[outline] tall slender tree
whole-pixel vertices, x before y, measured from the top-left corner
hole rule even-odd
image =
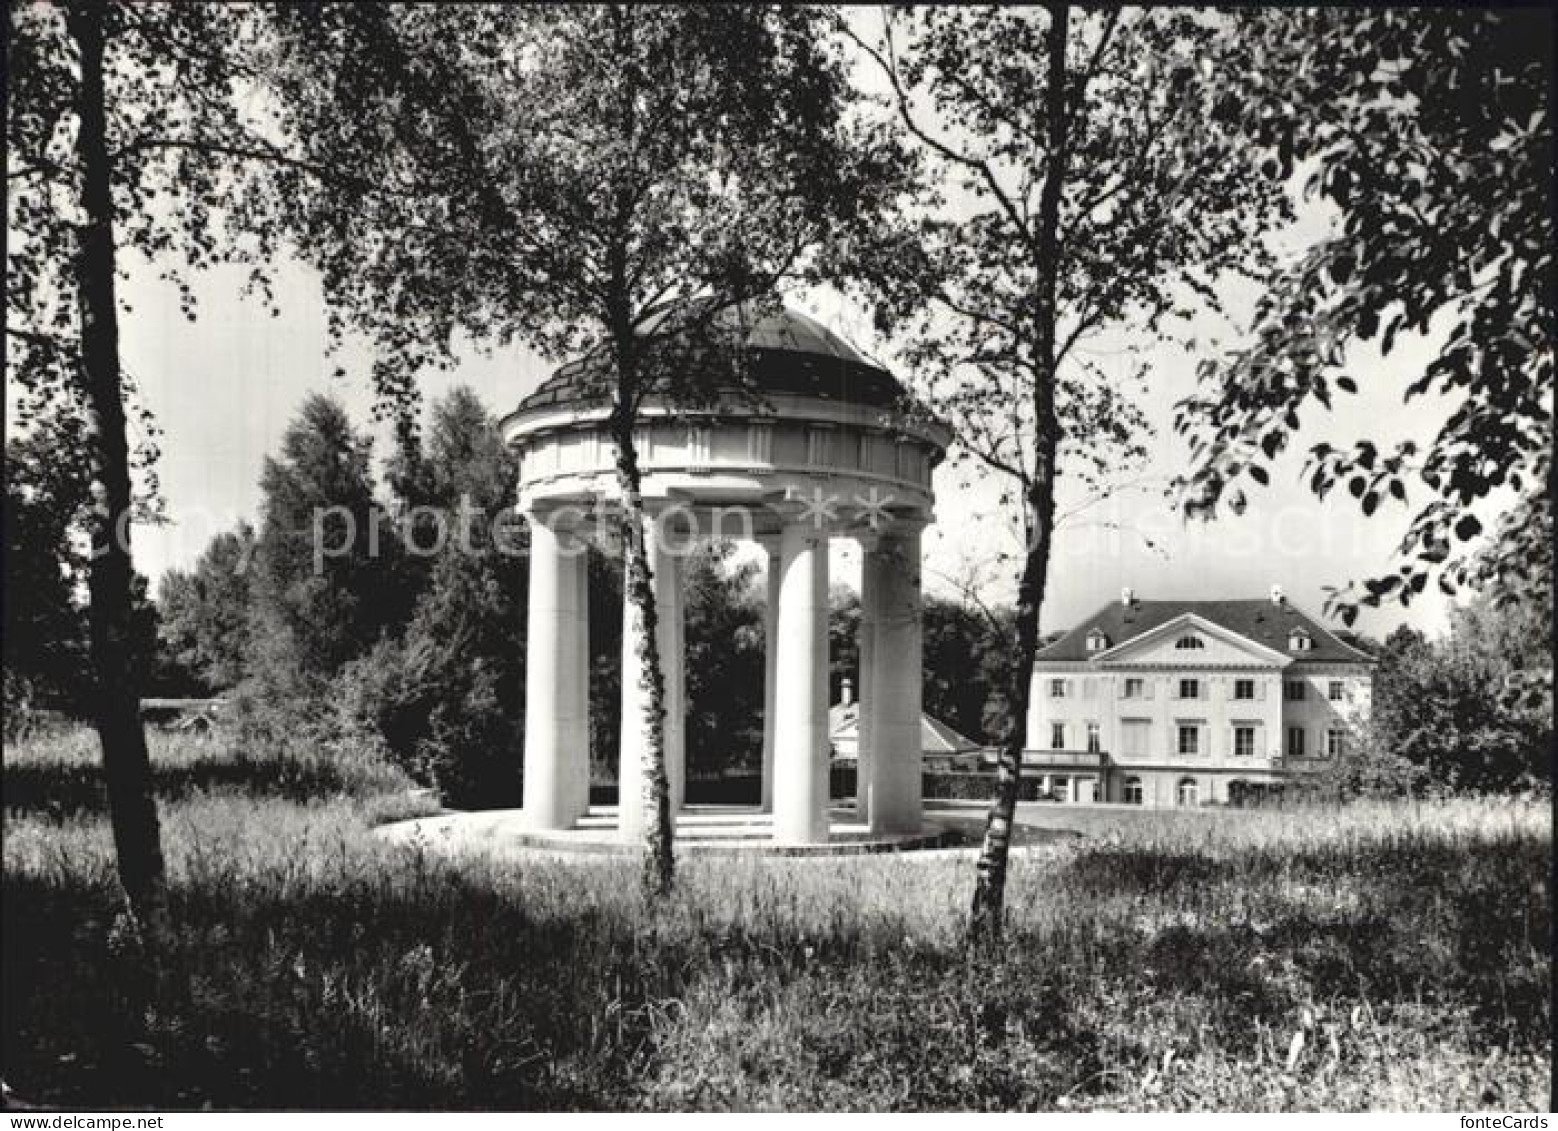
[[[646,698],[646,887],[664,892],[673,880],[673,859],[661,722],[665,703],[635,424],[645,403],[704,404],[743,381],[739,369],[705,363],[742,335],[747,312],[818,262],[895,185],[893,149],[850,126],[842,56],[819,11],[773,7],[596,5],[540,8],[331,8],[298,13],[291,50],[277,61],[293,135],[309,140],[311,162],[344,158],[374,170],[380,190],[343,200],[322,180],[297,203],[338,320],[371,333],[381,347],[380,386],[409,395],[419,367],[448,363],[458,339],[497,345],[521,339],[556,356],[592,347],[580,379],[610,414],[628,600],[640,623]],[[335,43],[340,65],[320,65],[315,44]]]
[[[1005,733],[972,904],[971,939],[992,939],[1000,927],[1032,669],[1054,538],[1057,483],[1063,470],[1090,484],[1139,453],[1146,424],[1130,396],[1141,369],[1121,381],[1077,348],[1102,331],[1133,332],[1138,343],[1159,340],[1200,304],[1217,304],[1213,282],[1224,272],[1259,266],[1261,233],[1290,213],[1279,184],[1250,168],[1224,124],[1231,116],[1218,70],[1238,36],[1230,18],[1189,10],[1087,9],[1053,3],[1040,9],[930,7],[884,13],[878,30],[857,17],[845,25],[888,82],[900,123],[945,188],[895,240],[865,249],[860,265],[878,289],[883,329],[896,322],[927,402],[956,427],[962,454],[1007,481],[1027,540],[1019,571]]]

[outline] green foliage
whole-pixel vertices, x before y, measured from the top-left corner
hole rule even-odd
[[[758,588],[759,567],[754,562],[732,563],[734,544],[721,542],[703,547],[684,563],[685,595],[686,684],[687,688],[686,760],[689,777],[715,775],[737,768],[750,769],[761,765],[764,703],[765,649],[763,622],[764,596]]]
[[[1347,367],[1348,350],[1373,343],[1387,356],[1401,338],[1447,327],[1435,354],[1406,385],[1404,401],[1430,394],[1448,398],[1451,408],[1433,441],[1384,447],[1367,438],[1350,448],[1311,445],[1307,469],[1310,487],[1322,499],[1343,483],[1364,515],[1398,504],[1412,516],[1396,556],[1397,568],[1334,593],[1329,603],[1351,624],[1359,605],[1412,601],[1433,577],[1447,594],[1496,582],[1513,600],[1548,593],[1552,584],[1551,454],[1553,401],[1552,16],[1547,11],[1468,8],[1370,10],[1324,8],[1249,11],[1242,20],[1241,56],[1226,74],[1231,112],[1251,140],[1250,155],[1275,183],[1305,172],[1305,195],[1341,210],[1340,227],[1282,268],[1261,300],[1248,345],[1202,364],[1202,391],[1181,405],[1177,427],[1191,435],[1196,467],[1182,484],[1187,509],[1207,513],[1220,501],[1242,506],[1244,480],[1266,485],[1265,465],[1299,437],[1302,411],[1331,410],[1370,378]],[[1485,541],[1476,505],[1498,522]]]
[[[242,520],[233,530],[217,534],[202,553],[191,571],[169,570],[160,581],[157,606],[160,616],[160,638],[162,649],[174,663],[196,674],[208,692],[232,689],[244,678],[250,649],[251,573],[256,546],[254,529]]]
[[[187,276],[217,263],[240,263],[252,269],[251,285],[267,295],[266,265],[282,234],[271,210],[275,147],[256,134],[239,90],[263,86],[254,48],[265,27],[261,11],[220,5],[139,6],[111,3],[103,8],[106,136],[117,250],[141,252],[178,285],[184,314],[195,318],[195,299]],[[11,157],[7,190],[6,373],[21,425],[55,432],[85,462],[85,435],[72,425],[84,404],[80,371],[79,166],[76,144],[80,88],[76,45],[66,28],[67,5],[23,5],[10,8],[7,44],[7,147]],[[145,474],[154,472],[157,431],[142,414],[143,443],[130,454]],[[127,395],[134,392],[131,376],[120,374]]]
[[[415,400],[415,376],[426,365],[449,365],[457,340],[489,347],[521,339],[554,357],[594,346],[583,373],[610,412],[628,599],[645,628],[644,679],[646,884],[661,892],[673,873],[663,742],[665,680],[653,641],[656,623],[633,423],[646,396],[677,406],[710,402],[743,368],[739,349],[750,313],[836,248],[895,188],[893,149],[846,121],[846,68],[819,10],[768,6],[334,6],[282,12],[275,68],[286,127],[315,164],[345,163],[383,191],[320,177],[296,198],[292,215],[307,255],[324,273],[334,327],[363,329],[380,349],[374,372],[380,392],[403,411]],[[733,367],[697,364],[711,356],[736,358]]]
[[[1107,482],[1141,455],[1149,427],[1134,399],[1151,366],[1149,346],[1203,306],[1221,307],[1212,283],[1225,274],[1249,274],[1263,259],[1261,236],[1292,211],[1280,189],[1256,175],[1243,158],[1239,134],[1223,128],[1221,70],[1239,31],[1190,9],[1083,9],[1062,5],[1050,9],[929,6],[891,11],[880,34],[859,37],[894,86],[900,120],[927,163],[922,194],[885,243],[865,249],[858,264],[878,301],[878,323],[900,339],[930,407],[956,428],[961,445],[953,454],[1013,479],[1019,492],[1034,480],[1042,422],[1035,416],[1037,386],[1051,386],[1062,461],[1068,473],[1088,484]],[[1052,153],[1048,28],[1056,16],[1069,22],[1063,86],[1069,92],[1064,152]],[[1127,354],[1141,357],[1123,379],[1118,357],[1106,367],[1078,348],[1102,332],[1135,334]],[[1040,197],[1053,186],[1056,210],[1047,219]]]
[[[922,709],[975,741],[997,742],[1008,721],[1006,698],[1015,661],[1011,645],[1013,612],[1008,606],[986,612],[956,600],[927,594],[922,605]],[[857,700],[865,697],[858,654],[860,603],[856,592],[837,585],[830,595],[830,688],[837,703],[844,678],[851,680]]]
[[[108,824],[94,804],[48,809],[47,794],[76,775],[97,776],[89,743],[7,748],[3,899],[6,1084],[31,1102],[164,1108],[687,1109],[1539,1110],[1547,1101],[1551,983],[1550,818],[1544,806],[1468,800],[1216,815],[1044,809],[1044,819],[1087,835],[1055,841],[1011,878],[1009,937],[987,965],[967,963],[960,941],[966,866],[961,860],[878,857],[836,861],[692,859],[676,897],[646,909],[630,861],[456,861],[375,841],[364,826],[377,813],[405,812],[404,779],[380,769],[302,782],[339,764],[297,746],[298,771],[210,743],[158,738],[153,747],[165,806],[178,976],[150,978],[116,933]],[[12,793],[19,768],[41,789]]]
[[[518,806],[521,800],[518,755],[523,747],[525,637],[521,629],[528,574],[512,531],[494,532],[511,517],[510,500],[518,469],[485,408],[468,388],[458,387],[432,406],[426,451],[404,448],[399,489],[409,545],[395,583],[410,588],[414,609],[404,630],[346,666],[335,690],[342,715],[382,740],[394,760],[421,782],[438,787],[450,804],[463,808]]]
[[[802,257],[839,238],[895,188],[891,151],[847,121],[844,62],[818,11],[775,8],[607,5],[543,8],[331,5],[312,13],[283,13],[274,69],[290,134],[317,160],[362,171],[370,187],[325,177],[311,181],[293,203],[306,254],[323,266],[334,319],[366,329],[382,346],[375,370],[382,391],[405,400],[421,367],[448,363],[459,336],[488,346],[522,339],[556,357],[604,348],[604,396],[625,379],[635,397],[651,391],[682,400],[695,374],[653,365],[656,342],[728,333],[713,316],[737,303],[760,298],[807,266]],[[675,297],[707,299],[701,306],[666,307]]]
[[[1005,724],[989,833],[977,870],[971,939],[998,932],[1011,820],[1026,742],[1027,689],[1053,550],[1057,481],[1062,474],[1096,488],[1143,455],[1147,424],[1132,396],[1147,374],[1147,361],[1125,374],[1088,356],[1086,342],[1107,330],[1142,349],[1170,334],[1176,321],[1222,305],[1214,282],[1249,272],[1264,259],[1263,236],[1292,211],[1283,193],[1248,167],[1237,132],[1227,129],[1220,64],[1237,46],[1238,28],[1205,12],[1180,8],[1085,8],[1055,3],[1044,8],[927,6],[887,10],[879,34],[850,33],[888,79],[898,120],[929,167],[924,187],[880,240],[862,240],[851,265],[876,299],[878,325],[901,338],[923,402],[956,428],[959,453],[1008,483],[1002,498],[1022,535]]]
[[[829,591],[829,641],[828,646],[829,668],[829,703],[840,702],[843,680],[852,680],[855,698],[861,699],[865,693],[861,676],[858,648],[861,617],[861,604],[859,594],[845,585],[834,583]]]

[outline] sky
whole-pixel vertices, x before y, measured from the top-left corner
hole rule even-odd
[[[1189,464],[1188,444],[1172,430],[1174,405],[1195,388],[1195,367],[1207,351],[1232,344],[1257,295],[1225,293],[1231,318],[1203,316],[1190,326],[1197,353],[1166,344],[1154,350],[1142,408],[1153,429],[1145,464],[1122,475],[1122,489],[1089,507],[1062,478],[1057,536],[1042,620],[1044,632],[1070,627],[1130,586],[1141,599],[1264,596],[1275,583],[1300,607],[1320,615],[1327,588],[1386,570],[1411,512],[1387,506],[1366,520],[1345,491],[1317,501],[1300,480],[1303,450],[1315,442],[1429,440],[1442,422],[1448,406],[1425,397],[1402,403],[1401,390],[1434,353],[1442,327],[1398,344],[1387,359],[1362,349],[1347,359],[1361,393],[1339,399],[1335,413],[1306,410],[1300,441],[1273,466],[1271,488],[1254,494],[1242,517],[1223,512],[1214,521],[1187,523],[1172,510],[1163,488]],[[125,262],[124,296],[133,309],[121,321],[123,360],[162,432],[158,470],[168,523],[133,532],[136,566],[150,578],[192,564],[213,534],[259,514],[261,460],[277,449],[284,428],[309,392],[331,391],[365,427],[372,407],[368,351],[355,346],[329,358],[319,277],[296,261],[279,265],[274,318],[261,300],[242,296],[243,272],[221,268],[194,279],[199,317],[185,318],[175,286],[159,279],[155,264]],[[951,459],[936,473],[937,518],[924,537],[926,587],[950,596],[973,585],[986,602],[1012,599],[1017,565],[998,558],[1017,549],[1000,498],[1003,483]],[[421,387],[428,402],[458,383],[471,386],[496,416],[508,411],[552,370],[550,363],[520,346],[487,356],[471,352],[453,373],[428,374]],[[800,294],[793,303],[868,354],[881,359],[912,387],[917,377],[897,364],[891,342],[878,340],[864,311],[828,290]],[[1356,627],[1381,637],[1403,621],[1435,634],[1447,627],[1448,604],[1432,585],[1411,607],[1364,611]],[[1335,217],[1305,204],[1283,245],[1295,252],[1326,231]],[[835,542],[834,579],[858,584],[858,556],[847,543]],[[1122,343],[1106,338],[1087,344],[1105,366]],[[867,89],[882,85],[865,70],[856,72]],[[380,427],[376,453],[386,455],[388,436]]]

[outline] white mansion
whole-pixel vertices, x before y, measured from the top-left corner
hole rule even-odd
[[[1121,598],[1037,653],[1032,679],[1024,775],[1041,777],[1043,790],[1063,801],[1180,806],[1243,802],[1314,770],[1340,753],[1369,707],[1374,661],[1292,606],[1275,585],[1268,600],[1143,601],[1126,588]]]

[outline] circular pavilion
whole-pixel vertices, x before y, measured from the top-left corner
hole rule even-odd
[[[910,410],[905,390],[892,376],[807,315],[787,308],[753,320],[743,339],[745,391],[691,408],[648,399],[637,412],[634,436],[641,468],[658,623],[655,642],[667,684],[664,741],[673,815],[681,811],[685,793],[685,694],[682,567],[693,547],[711,537],[754,541],[767,551],[766,682],[761,809],[771,815],[772,840],[783,847],[829,842],[828,623],[829,540],[851,538],[861,546],[860,742],[856,825],[875,838],[921,833],[921,530],[933,517],[932,475],[951,437],[946,427]],[[562,832],[601,821],[589,812],[587,545],[610,544],[619,500],[606,403],[578,360],[562,367],[501,422],[504,439],[520,456],[518,505],[531,527],[523,824],[530,833]],[[644,629],[629,603],[624,611],[619,799],[614,835],[634,841],[643,833],[642,775],[648,723],[638,657]]]

